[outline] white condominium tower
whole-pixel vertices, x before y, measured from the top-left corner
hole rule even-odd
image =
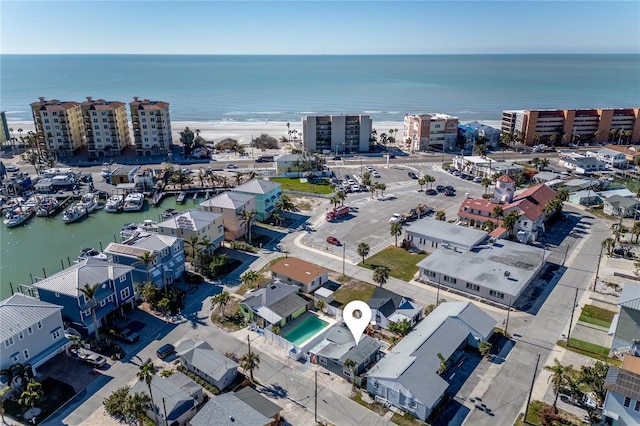
[[[126,104],[118,101],[93,100],[88,96],[86,101],[81,103],[88,149],[90,156],[108,156],[119,155],[132,144],[127,115]]]
[[[135,96],[133,101],[129,103],[131,114],[135,146],[137,155],[149,156],[150,155],[166,155],[172,142],[172,138],[169,108],[169,103],[162,101],[151,101],[147,99],[141,100]]]
[[[342,153],[347,152],[365,152],[369,151],[372,127],[372,121],[369,115],[326,115],[322,116],[310,115],[302,117],[303,133],[303,146],[305,150],[321,152],[323,150]]]

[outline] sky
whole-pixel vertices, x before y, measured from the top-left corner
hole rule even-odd
[[[428,0],[364,1],[304,1],[174,1],[152,0],[104,1],[91,0],[75,1],[0,1],[0,51],[4,54],[328,54],[458,54],[481,53],[640,53],[640,1],[541,1],[432,1]]]

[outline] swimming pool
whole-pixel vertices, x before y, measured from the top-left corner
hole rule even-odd
[[[290,342],[297,346],[299,346],[311,337],[329,325],[327,322],[313,315],[309,315],[283,336]]]

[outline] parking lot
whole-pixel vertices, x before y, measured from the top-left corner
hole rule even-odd
[[[484,188],[480,184],[454,176],[442,170],[439,163],[393,164],[387,168],[380,164],[373,166],[381,177],[371,179],[386,184],[386,189],[375,194],[368,192],[356,192],[348,193],[344,204],[353,208],[350,214],[333,222],[327,222],[323,217],[310,224],[309,232],[303,239],[303,243],[309,246],[327,251],[341,257],[344,253],[347,260],[357,262],[361,260],[357,253],[357,245],[361,242],[368,243],[371,255],[396,241],[390,234],[389,220],[394,213],[405,213],[421,204],[426,204],[436,211],[444,209],[447,221],[457,219],[457,213],[461,202],[466,196],[479,197],[484,193]],[[426,195],[424,185],[421,192],[418,180],[409,177],[410,171],[419,176],[428,174],[436,179],[431,185],[434,189],[437,185],[452,186],[456,189],[454,196],[446,196],[441,192],[434,195]],[[339,181],[345,180],[347,176],[358,183],[358,176],[367,171],[366,164],[355,166],[330,165]],[[327,244],[327,236],[333,236],[341,242],[342,246]],[[326,212],[333,207],[327,203]]]

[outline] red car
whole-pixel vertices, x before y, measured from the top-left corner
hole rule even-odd
[[[327,239],[327,243],[337,246],[339,246],[341,245],[340,241],[336,238],[332,236],[328,236]]]

